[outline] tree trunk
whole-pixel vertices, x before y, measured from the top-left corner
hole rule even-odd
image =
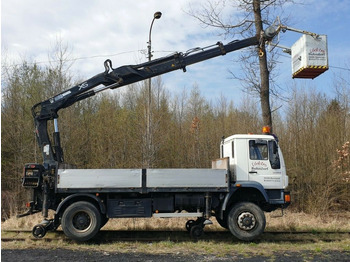
[[[272,121],[270,105],[269,77],[269,73],[267,63],[266,51],[264,42],[262,42],[258,50],[259,54],[260,78],[261,83],[260,90],[260,97],[262,113],[263,121],[264,125],[270,126],[272,131]],[[262,32],[263,28],[261,15],[260,0],[254,0],[253,3],[255,23],[256,32]]]

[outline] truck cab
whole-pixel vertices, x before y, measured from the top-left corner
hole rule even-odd
[[[240,134],[231,136],[222,140],[220,152],[221,158],[229,158],[229,167],[231,174],[231,181],[238,183],[241,181],[247,181],[261,184],[266,190],[273,189],[285,189],[288,185],[288,178],[282,153],[278,145],[278,142],[276,137],[272,135],[256,135],[250,134],[242,135]]]

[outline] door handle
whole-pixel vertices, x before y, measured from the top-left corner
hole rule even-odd
[[[257,171],[249,171],[250,174],[257,174]]]

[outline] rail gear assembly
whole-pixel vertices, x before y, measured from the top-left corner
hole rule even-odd
[[[197,219],[188,221],[186,227],[193,237],[199,237],[203,232],[204,225],[212,224],[210,218],[214,216],[222,227],[229,229],[234,236],[243,241],[253,240],[263,233],[265,226],[265,212],[287,207],[290,202],[290,194],[285,191],[288,185],[288,179],[282,153],[275,136],[267,133],[260,135],[234,135],[222,140],[220,146],[221,158],[212,162],[212,169],[74,169],[65,164],[58,126],[58,111],[105,90],[117,88],[180,69],[186,72],[187,66],[251,46],[258,46],[264,41],[270,40],[275,35],[262,32],[256,36],[226,44],[218,43],[207,48],[195,49],[186,53],[178,53],[136,65],[125,65],[114,69],[110,60],[105,60],[103,72],[55,96],[32,106],[32,112],[35,123],[37,140],[43,156],[43,164],[31,163],[25,165],[22,186],[32,190],[32,201],[26,204],[30,209],[19,217],[41,212],[45,220],[33,228],[33,236],[43,238],[48,230],[55,230],[61,225],[64,232],[69,238],[81,241],[85,241],[94,237],[110,218],[133,217],[196,217]],[[48,133],[48,121],[54,121],[53,143]],[[48,209],[55,211],[53,219],[48,218]]]

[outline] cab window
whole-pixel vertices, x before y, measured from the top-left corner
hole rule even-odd
[[[270,141],[268,142],[269,152],[269,159],[272,169],[280,169],[280,160],[278,152],[278,146],[276,142],[277,141]]]
[[[280,160],[278,152],[278,146],[276,142],[277,141],[256,140],[250,140],[249,143],[249,147],[250,159],[253,160],[269,160],[272,169],[280,169]]]
[[[249,143],[249,147],[250,159],[253,160],[268,160],[268,150],[267,141],[265,140],[250,140]]]

